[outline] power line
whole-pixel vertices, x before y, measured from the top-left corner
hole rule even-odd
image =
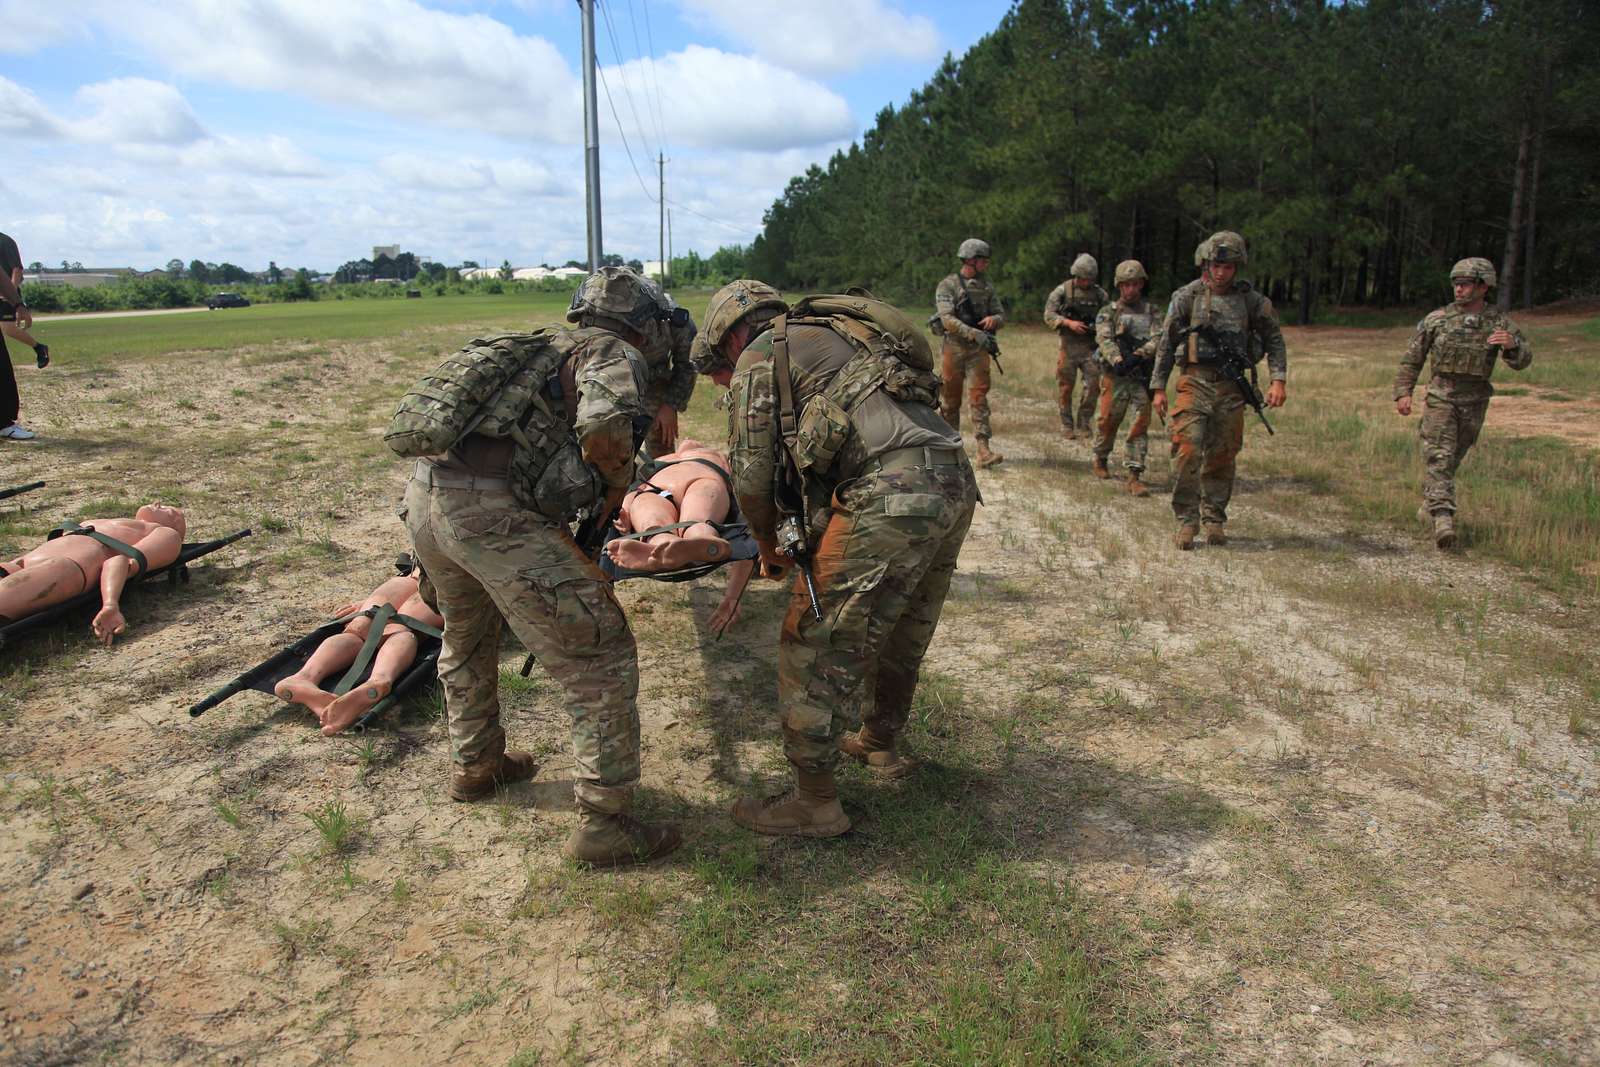
[[[740,226],[712,217],[669,198],[666,203],[676,208],[683,210],[704,220],[744,235],[760,232],[759,228],[753,228],[746,226]]]
[[[618,65],[625,98],[635,121],[636,131],[643,147],[647,139],[647,135],[637,111],[637,107],[629,83],[627,68],[620,51],[613,21],[609,13],[610,3],[604,3],[601,8],[613,48],[613,53]]]
[[[646,112],[652,116],[658,143],[664,149],[665,140],[660,120],[659,83],[654,78],[653,40],[648,65],[644,61],[645,54],[640,44],[638,22],[635,16],[633,0],[628,0],[628,15],[634,39],[636,56],[641,60],[641,80],[646,90]]]
[[[603,73],[603,68],[597,65],[595,69],[599,72],[601,84],[605,92],[606,98],[622,141],[626,156],[642,190],[648,199],[653,203],[657,202],[656,198],[651,195],[634,160],[626,135]]]
[[[665,143],[665,133],[664,112],[662,107],[659,78],[655,62],[652,30],[649,11],[649,0],[640,0],[644,16],[646,31],[646,38],[649,50],[649,70],[654,89],[654,101],[656,109],[656,121],[661,141]]]

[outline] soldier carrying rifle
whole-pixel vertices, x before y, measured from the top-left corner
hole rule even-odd
[[[1203,275],[1179,289],[1172,297],[1163,326],[1150,383],[1155,413],[1164,417],[1168,407],[1166,384],[1175,365],[1180,371],[1170,427],[1174,453],[1173,509],[1180,525],[1173,542],[1181,549],[1191,549],[1203,523],[1208,545],[1226,545],[1226,511],[1235,480],[1236,458],[1243,444],[1245,406],[1255,400],[1253,382],[1243,379],[1238,363],[1244,362],[1253,378],[1256,364],[1264,353],[1272,379],[1265,396],[1265,406],[1280,407],[1286,399],[1286,349],[1272,301],[1235,274],[1248,260],[1242,236],[1223,230],[1200,244],[1195,257]]]

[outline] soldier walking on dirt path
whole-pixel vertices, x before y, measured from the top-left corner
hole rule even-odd
[[[1113,276],[1120,298],[1100,308],[1095,320],[1095,337],[1100,362],[1106,369],[1108,378],[1101,383],[1097,432],[1094,444],[1093,472],[1100,478],[1110,478],[1107,462],[1114,446],[1116,433],[1130,408],[1135,412],[1124,443],[1124,465],[1127,471],[1126,491],[1139,498],[1150,494],[1141,477],[1146,465],[1151,403],[1149,376],[1153,354],[1159,343],[1160,313],[1143,294],[1149,277],[1139,260],[1129,260],[1118,263]]]
[[[740,280],[717,292],[708,308],[704,335],[725,364],[735,364],[730,393],[730,455],[736,495],[767,567],[781,569],[808,555],[810,574],[797,577],[779,644],[779,697],[786,756],[794,769],[794,788],[782,797],[741,799],[732,812],[736,822],[761,834],[823,837],[844,833],[851,824],[839,803],[833,772],[842,751],[883,778],[903,777],[913,766],[898,750],[923,658],[933,636],[977,499],[976,480],[958,434],[935,410],[938,383],[925,337],[900,312],[871,299],[814,297],[788,309],[769,286]],[[779,552],[799,530],[802,548],[791,558]],[[794,512],[790,491],[807,502]],[[814,604],[805,578],[814,580]]]
[[[1059,343],[1056,377],[1058,388],[1058,404],[1064,439],[1072,440],[1080,436],[1091,442],[1094,437],[1094,415],[1101,388],[1101,368],[1096,359],[1095,321],[1099,312],[1108,302],[1108,293],[1097,284],[1098,264],[1092,255],[1079,254],[1071,266],[1069,278],[1050,292],[1042,316],[1046,325],[1057,331]],[[1082,375],[1083,391],[1075,412],[1072,401],[1076,379]]]
[[[950,426],[959,431],[963,384],[970,374],[970,403],[977,446],[976,465],[982,469],[1004,461],[1004,455],[991,449],[992,434],[988,396],[991,386],[991,355],[998,347],[993,335],[1005,326],[1004,309],[992,286],[984,276],[990,262],[990,244],[974,237],[964,240],[957,251],[963,266],[940,282],[935,293],[936,332],[942,332],[941,376],[943,381],[939,412]]]
[[[1242,447],[1246,400],[1241,388],[1229,380],[1222,367],[1230,355],[1248,362],[1251,374],[1264,353],[1272,376],[1264,401],[1269,408],[1282,406],[1286,398],[1286,349],[1275,310],[1269,298],[1235,275],[1247,262],[1246,244],[1239,234],[1222,230],[1199,245],[1195,257],[1203,275],[1174,292],[1163,324],[1150,384],[1155,413],[1164,416],[1167,410],[1166,384],[1175,365],[1180,370],[1170,427],[1174,456],[1172,504],[1179,526],[1173,542],[1181,549],[1190,550],[1203,522],[1207,544],[1226,545],[1226,510],[1234,485],[1237,455]]]
[[[508,751],[499,719],[498,682],[502,617],[565,691],[573,720],[574,788],[580,823],[563,848],[568,857],[601,867],[640,862],[671,852],[682,840],[675,826],[643,823],[630,813],[640,773],[639,677],[635,639],[609,582],[576,544],[566,525],[581,505],[615,510],[632,478],[635,453],[648,420],[641,399],[647,376],[640,351],[646,324],[666,312],[631,270],[611,266],[587,278],[567,315],[577,328],[479,342],[452,359],[488,369],[495,345],[527,342],[511,376],[479,407],[469,432],[443,454],[418,460],[401,513],[445,624],[438,670],[445,697],[453,760],[450,795],[461,802],[490,796],[497,786],[530,779],[538,769],[528,752]],[[426,416],[453,364],[449,360],[402,402],[390,435],[412,411]]]
[[[1486,305],[1486,294],[1496,283],[1496,272],[1490,260],[1475,257],[1457,261],[1450,274],[1455,301],[1424,316],[1400,361],[1393,389],[1396,412],[1409,417],[1413,407],[1413,392],[1425,360],[1432,359],[1432,376],[1426,388],[1420,433],[1426,470],[1423,483],[1423,508],[1431,520],[1436,547],[1446,551],[1457,544],[1455,474],[1463,458],[1479,437],[1493,390],[1490,379],[1497,356],[1515,371],[1527,368],[1534,354],[1517,325],[1499,309]]]

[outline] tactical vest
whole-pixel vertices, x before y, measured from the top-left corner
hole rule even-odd
[[[1497,317],[1483,312],[1448,314],[1429,347],[1434,373],[1489,378],[1499,349],[1487,344],[1487,336],[1502,326]]]
[[[1148,300],[1141,298],[1141,308],[1127,308],[1119,301],[1112,303],[1109,315],[1113,341],[1120,350],[1125,362],[1131,360],[1134,351],[1146,344],[1159,328],[1160,322],[1153,307]],[[1150,359],[1140,361],[1141,367],[1147,370]]]
[[[561,523],[600,500],[604,491],[596,471],[584,461],[561,394],[559,371],[582,341],[571,331],[549,326],[530,334],[511,334],[473,341],[439,365],[403,397],[384,438],[394,452],[405,457],[442,456],[470,433],[514,442],[509,465],[510,490],[519,504]]]
[[[1252,366],[1264,356],[1256,336],[1255,302],[1250,299],[1252,290],[1248,282],[1234,282],[1234,290],[1223,297],[1217,297],[1208,286],[1202,285],[1191,306],[1190,325],[1210,323],[1219,336],[1245,354]],[[1193,332],[1187,340],[1188,362],[1215,363],[1221,359],[1221,354],[1207,338]],[[1227,298],[1238,296],[1237,306]]]
[[[880,389],[897,401],[937,406],[941,380],[933,370],[932,350],[910,319],[890,305],[866,295],[852,294],[805,297],[785,317],[786,326],[807,325],[825,327],[850,343],[856,352],[820,391],[807,399],[799,412],[793,452],[795,463],[802,474],[823,475],[830,469],[853,434],[853,415],[867,397]]]

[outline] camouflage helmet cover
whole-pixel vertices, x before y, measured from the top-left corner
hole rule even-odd
[[[670,304],[659,289],[628,267],[607,266],[587,277],[576,291],[566,315],[568,321],[577,322],[588,316],[617,320],[635,329],[641,329],[649,322],[670,310]]]
[[[973,258],[991,258],[991,246],[985,241],[975,238],[968,238],[961,243],[958,249],[958,258],[964,261]]]
[[[1098,264],[1094,257],[1085,252],[1076,257],[1071,266],[1070,272],[1073,277],[1088,280],[1095,280],[1098,276]]]
[[[786,311],[788,306],[776,289],[758,280],[740,279],[729,283],[715,292],[708,303],[703,331],[698,334],[691,348],[691,358],[700,373],[710,374],[727,361],[720,355],[720,344],[730,329],[748,314],[764,309]]]
[[[1494,266],[1488,259],[1480,257],[1470,257],[1457,262],[1452,269],[1450,275],[1452,281],[1465,278],[1492,287],[1496,284],[1497,278]]]
[[[1232,231],[1219,231],[1207,239],[1197,251],[1197,258],[1203,262],[1213,262],[1243,266],[1248,262],[1246,244],[1242,236]]]
[[[1139,261],[1130,259],[1118,263],[1114,272],[1114,283],[1118,285],[1133,281],[1148,282],[1148,276],[1145,269]]]

